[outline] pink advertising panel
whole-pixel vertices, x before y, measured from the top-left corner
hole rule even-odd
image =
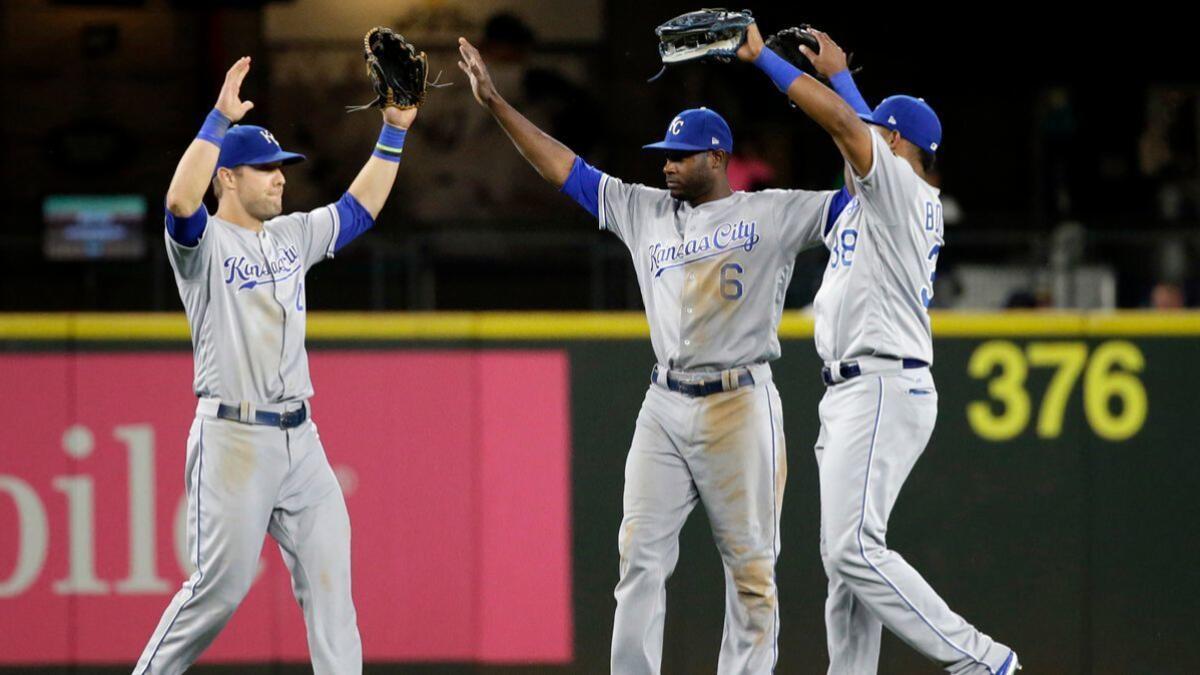
[[[466,661],[496,663],[566,663],[572,660],[569,386],[567,358],[561,351],[315,351],[309,356],[317,394],[311,404],[325,449],[345,492],[353,527],[353,587],[366,659],[373,661]],[[184,518],[184,452],[195,404],[190,353],[0,354],[0,627],[0,664],[67,663],[130,663],[135,661],[169,600],[188,574]],[[266,539],[258,580],[229,624],[203,658],[206,663],[307,659],[304,626],[276,545]]]

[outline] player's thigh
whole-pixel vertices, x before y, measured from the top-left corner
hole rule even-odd
[[[626,462],[623,501],[624,514],[620,538],[621,547],[638,544],[660,544],[672,542],[694,505],[697,495],[691,474],[681,452],[681,429],[686,423],[685,409],[673,394],[653,386],[648,392],[638,417]]]
[[[295,557],[304,567],[348,574],[351,530],[350,520],[344,497],[335,473],[327,458],[315,424],[308,422],[292,432],[290,440],[295,463],[281,491],[281,497],[271,519],[270,533],[287,553]]]
[[[821,405],[822,440],[819,455],[819,481],[822,525],[827,546],[834,546],[840,537],[857,528],[860,518],[864,495],[875,448],[880,438],[880,422],[887,408],[883,377],[861,377],[830,387]]]
[[[223,575],[232,589],[250,585],[286,466],[286,450],[272,434],[276,430],[206,417],[198,423],[193,470],[189,474],[188,494],[190,551],[196,562],[211,575]]]
[[[293,461],[291,469],[281,488],[277,511],[296,515],[297,525],[306,528],[298,532],[304,534],[316,527],[326,528],[335,526],[349,536],[349,517],[343,493],[335,471],[327,456],[316,424],[310,421],[291,431],[289,440]]]
[[[884,379],[885,390],[884,409],[876,442],[876,458],[873,463],[873,472],[877,479],[878,497],[884,520],[889,516],[903,485],[926,446],[936,423],[938,399],[936,389],[928,369],[912,369]]]
[[[777,391],[770,382],[754,387],[712,396],[705,400],[706,411],[702,418],[699,442],[688,454],[689,464],[712,527],[715,541],[728,562],[732,564],[745,557],[771,556],[777,539],[778,519],[786,477],[786,455],[782,430],[782,412]]]

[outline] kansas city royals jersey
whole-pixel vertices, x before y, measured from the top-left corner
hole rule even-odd
[[[863,356],[881,356],[918,359],[933,364],[930,322],[927,310],[933,295],[932,283],[943,240],[942,208],[937,190],[919,177],[908,162],[894,155],[879,134],[871,128],[873,165],[865,177],[855,177],[856,196],[849,201],[824,238],[831,255],[814,303],[816,348],[820,357],[828,362]]]
[[[776,359],[781,354],[777,331],[797,252],[821,242],[824,218],[833,193],[796,190],[767,190],[753,193],[735,192],[731,196],[694,207],[671,197],[668,191],[625,182],[606,174],[599,179],[598,214],[600,227],[616,234],[631,251],[650,328],[652,345],[659,364],[678,370],[718,370]]]
[[[276,403],[301,401],[313,396],[305,347],[305,274],[311,266],[333,254],[339,231],[338,210],[331,205],[305,213],[286,214],[266,222],[259,234],[210,215],[204,234],[195,247],[182,246],[166,234],[167,251],[189,322],[194,350],[194,392],[201,397],[215,397],[227,402]]]

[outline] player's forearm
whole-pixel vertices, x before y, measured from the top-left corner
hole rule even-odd
[[[850,71],[846,69],[833,74],[829,78],[831,85],[841,98],[854,109],[857,114],[871,114],[871,109],[858,89]]]
[[[570,174],[576,156],[574,152],[557,140],[536,126],[518,111],[497,95],[494,99],[488,102],[487,107],[521,154],[538,172],[543,178],[559,189],[563,186]]]
[[[381,211],[394,185],[403,151],[407,130],[385,122],[372,154],[352,183],[348,191],[370,215],[373,220]]]
[[[348,191],[370,214],[373,219],[380,213],[393,187],[398,171],[398,164],[372,156],[365,164],[352,183]]]
[[[835,93],[812,77],[804,76],[795,79],[787,89],[788,98],[828,133],[853,169],[860,175],[865,175],[871,164],[871,142],[869,129],[850,106]]]
[[[754,56],[752,63],[766,74],[781,91],[806,114],[829,133],[845,158],[860,175],[869,169],[871,161],[871,149],[870,132],[851,107],[834,92],[764,46]]]
[[[184,153],[173,176],[166,195],[166,207],[174,216],[190,216],[199,208],[212,178],[219,157],[220,147],[230,123],[229,119],[214,109],[209,115],[201,130]]]

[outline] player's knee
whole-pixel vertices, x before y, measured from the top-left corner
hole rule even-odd
[[[776,593],[774,563],[772,558],[767,557],[750,560],[739,564],[731,568],[731,576],[739,597],[745,602],[762,602],[773,603]]]
[[[210,574],[209,578],[201,582],[203,587],[199,592],[203,595],[205,604],[215,612],[225,615],[233,613],[248,593],[254,581],[254,574]]]
[[[650,564],[650,559],[655,558],[655,553],[645,535],[645,530],[639,527],[639,523],[631,519],[627,519],[622,525],[619,537],[618,548],[621,562],[623,567],[627,565],[636,566],[646,566]]]
[[[827,574],[840,576],[850,580],[858,576],[862,569],[867,566],[863,548],[855,537],[845,537],[830,547],[825,563]]]
[[[225,617],[232,615],[245,597],[247,591],[242,591],[238,588],[225,587],[211,589],[206,595],[205,604],[209,611],[218,616]]]

